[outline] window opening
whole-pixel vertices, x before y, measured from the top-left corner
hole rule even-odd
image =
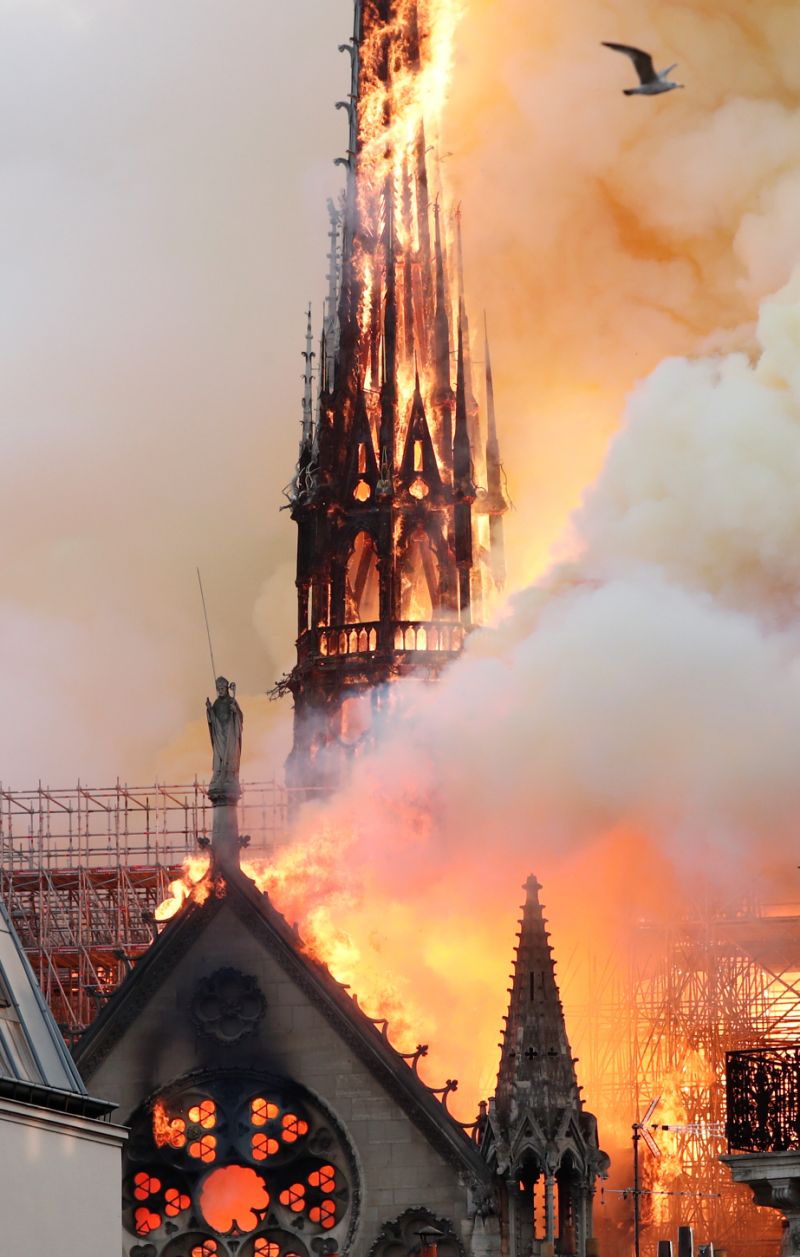
[[[13,1077],[35,1081],[40,1081],[41,1073],[25,1027],[21,1019],[10,987],[0,966],[0,1061],[4,1062]]]
[[[413,621],[430,621],[439,609],[439,566],[437,557],[429,537],[424,532],[416,532],[410,540],[404,555],[401,572],[401,619]]]
[[[374,621],[379,618],[379,582],[376,553],[373,541],[369,534],[363,531],[357,535],[347,564],[346,581],[346,623],[360,623]]]

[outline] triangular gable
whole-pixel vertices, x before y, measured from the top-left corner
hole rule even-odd
[[[441,1158],[476,1181],[486,1180],[489,1172],[477,1149],[464,1130],[421,1081],[412,1068],[325,967],[302,952],[299,936],[243,873],[236,871],[227,874],[222,896],[210,895],[204,904],[187,903],[165,929],[111,999],[77,1046],[76,1062],[87,1081],[100,1071],[107,1056],[116,1048],[193,948],[203,949],[205,937],[216,936],[213,924],[222,912],[231,911],[245,931],[252,936],[300,994],[324,1018],[337,1037],[370,1073],[381,1088],[397,1103]],[[223,967],[227,959],[223,949],[215,945],[213,961]],[[163,1027],[162,1039],[169,1034],[169,1027]]]
[[[400,471],[400,482],[407,488],[415,479],[421,479],[429,491],[438,492],[442,486],[441,477],[418,381],[411,404],[406,441]],[[418,441],[421,446],[421,466],[415,469],[415,448]]]
[[[350,449],[346,482],[346,497],[364,505],[372,504],[378,479],[378,466],[375,454],[372,435],[363,390],[359,389],[356,401],[354,420],[350,438]]]

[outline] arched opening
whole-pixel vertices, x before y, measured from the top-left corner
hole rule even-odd
[[[577,1225],[576,1212],[577,1168],[571,1152],[566,1152],[556,1174],[556,1198],[555,1205],[557,1221],[558,1245],[557,1251],[564,1257],[574,1257],[577,1251]]]
[[[379,619],[379,579],[374,541],[367,532],[363,531],[356,536],[347,565],[345,592],[345,623],[361,623],[375,621]]]
[[[348,747],[354,747],[364,740],[369,734],[372,723],[372,708],[371,697],[369,693],[363,693],[346,698],[342,704],[341,715],[341,741]]]
[[[412,621],[431,621],[440,611],[440,583],[438,558],[428,535],[419,528],[411,538],[404,554],[401,569],[401,619]]]

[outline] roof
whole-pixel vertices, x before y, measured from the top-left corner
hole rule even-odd
[[[190,899],[176,914],[107,1003],[78,1044],[74,1057],[84,1077],[89,1079],[162,983],[167,980],[175,963],[186,953],[226,904],[274,958],[383,1087],[399,1103],[431,1145],[449,1162],[478,1181],[488,1180],[489,1171],[473,1139],[418,1076],[413,1066],[389,1043],[384,1022],[374,1023],[325,966],[303,951],[300,936],[240,868],[225,867],[225,895],[210,894],[202,905]]]
[[[53,1109],[93,1115],[108,1111],[112,1106],[89,1096],[50,1011],[44,1000],[34,974],[4,905],[0,899],[0,1094]]]

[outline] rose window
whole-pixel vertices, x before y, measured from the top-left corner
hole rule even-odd
[[[253,1073],[195,1075],[165,1090],[136,1113],[126,1154],[123,1207],[129,1257],[310,1257],[341,1252],[353,1230],[353,1159],[344,1136],[328,1112],[299,1087]]]

